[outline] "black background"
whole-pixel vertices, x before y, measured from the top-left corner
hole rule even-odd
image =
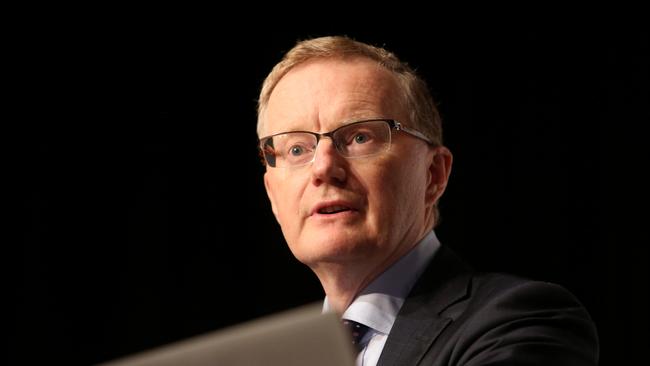
[[[256,148],[256,100],[261,83],[270,69],[299,38],[341,33],[389,49],[417,69],[430,85],[444,118],[445,141],[455,158],[450,184],[441,204],[442,220],[437,235],[479,269],[508,272],[563,284],[583,302],[600,328],[602,365],[615,364],[620,355],[647,345],[647,235],[626,237],[613,224],[622,211],[635,207],[613,187],[625,170],[644,170],[647,165],[621,164],[616,152],[635,134],[629,127],[648,123],[648,31],[634,28],[522,26],[498,29],[487,27],[345,27],[297,31],[260,30],[252,32],[192,27],[147,28],[125,31],[117,23],[97,29],[59,27],[56,32],[39,30],[18,46],[15,98],[20,113],[10,124],[18,130],[7,138],[18,142],[9,159],[17,165],[20,243],[9,261],[19,264],[9,278],[17,290],[11,297],[10,363],[88,365],[221,328],[323,298],[317,278],[292,257],[273,218],[265,195]]]

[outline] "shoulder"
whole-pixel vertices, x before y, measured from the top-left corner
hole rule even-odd
[[[549,360],[570,360],[576,365],[595,364],[598,357],[598,341],[595,327],[587,311],[573,294],[558,284],[532,280],[510,275],[494,273],[474,273],[468,283],[467,298],[446,310],[442,315],[451,319],[449,334],[457,350],[464,350],[456,355],[465,361],[506,357],[523,360],[534,356]]]
[[[541,320],[545,319],[557,322],[564,320],[580,321],[591,328],[593,323],[587,311],[575,296],[561,285],[542,281],[536,281],[511,275],[495,273],[475,273],[469,282],[468,295],[465,302],[460,308],[464,309],[457,315],[467,318],[472,317],[478,318],[472,324],[481,324],[525,317],[534,317]]]
[[[485,301],[500,303],[504,302],[513,306],[512,310],[522,307],[546,307],[553,308],[576,307],[582,308],[582,306],[576,297],[566,289],[560,285],[553,283],[541,281],[537,281],[512,275],[499,273],[474,273],[471,278],[468,290],[475,302],[478,301],[485,305]]]
[[[420,292],[428,294],[427,299],[423,302],[431,304],[447,303],[439,309],[445,310],[449,307],[457,309],[452,314],[464,313],[476,311],[493,311],[500,314],[513,313],[535,309],[553,309],[565,311],[571,309],[578,311],[584,316],[589,317],[584,308],[575,296],[562,286],[554,283],[533,280],[519,276],[504,273],[484,272],[477,272],[468,265],[448,247],[441,246],[440,250],[421,279],[419,285],[414,292],[415,296]],[[447,301],[453,297],[455,301]]]
[[[549,365],[596,365],[598,357],[598,340],[595,327],[588,313],[576,297],[560,285],[505,274],[476,272],[451,250],[442,246],[407,298],[398,315],[384,350],[386,360],[398,360],[390,364],[408,364],[406,355],[422,350],[420,364],[443,365]],[[417,344],[426,344],[421,349]],[[413,348],[404,345],[409,343]]]

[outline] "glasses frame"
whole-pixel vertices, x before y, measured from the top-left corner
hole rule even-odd
[[[276,136],[291,133],[305,133],[310,134],[316,137],[316,145],[317,147],[322,137],[327,137],[334,141],[333,136],[340,129],[348,127],[352,125],[369,122],[385,122],[389,127],[391,132],[394,131],[402,131],[410,135],[426,142],[430,145],[435,145],[427,136],[416,130],[405,126],[396,120],[392,119],[374,118],[356,121],[342,125],[331,131],[323,133],[319,133],[311,131],[305,131],[301,130],[293,131],[287,131],[278,133],[263,137],[259,139],[258,148],[262,164],[274,168],[278,168],[269,164],[264,153],[264,146],[268,140]],[[348,157],[341,154],[339,148],[335,143],[335,147],[338,153],[345,158],[357,158],[355,157]],[[314,158],[306,163],[289,167],[298,167],[306,165],[312,162],[315,157],[314,153]],[[392,138],[389,142],[389,149],[392,142]],[[372,156],[372,155],[359,156],[359,157]]]

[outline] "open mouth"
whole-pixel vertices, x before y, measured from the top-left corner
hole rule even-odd
[[[335,206],[330,206],[321,208],[316,211],[320,214],[334,214],[351,210],[349,207],[337,205]]]

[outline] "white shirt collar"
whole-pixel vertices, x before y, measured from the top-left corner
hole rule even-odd
[[[432,230],[408,253],[396,262],[374,280],[364,289],[360,293],[345,311],[342,318],[359,322],[385,334],[388,334],[406,297],[440,246],[439,241]],[[325,296],[323,307],[323,312],[332,311]]]

